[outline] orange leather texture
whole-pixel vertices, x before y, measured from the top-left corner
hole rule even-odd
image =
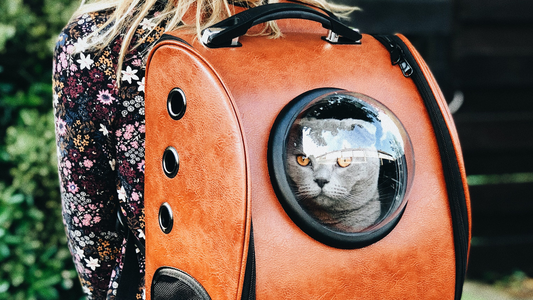
[[[243,284],[247,255],[250,226],[250,181],[244,141],[238,118],[225,87],[201,58],[179,46],[163,43],[150,59],[153,66],[147,72],[146,121],[145,215],[146,219],[146,251],[149,255],[146,266],[146,282],[150,283],[155,272],[159,267],[170,266],[185,271],[201,283],[213,299],[239,299]],[[167,111],[167,96],[174,87],[181,88],[185,94],[187,103],[185,114],[180,120],[173,120]],[[179,170],[175,178],[168,178],[163,171],[162,162],[163,153],[168,146],[174,147],[179,155]],[[174,222],[172,231],[166,235],[159,227],[158,217],[159,207],[164,202],[168,202],[173,212]],[[150,284],[147,284],[147,295],[150,295]]]
[[[451,218],[438,148],[430,120],[418,91],[411,79],[404,77],[398,66],[391,65],[389,52],[372,37],[364,35],[361,45],[332,45],[320,39],[327,32],[319,25],[306,21],[307,32],[302,32],[302,20],[296,28],[288,21],[282,21],[284,37],[279,39],[247,36],[241,37],[242,48],[207,49],[190,37],[178,35],[193,44],[194,49],[177,42],[165,42],[154,51],[149,66],[146,86],[147,90],[147,156],[151,160],[146,162],[147,288],[155,270],[162,265],[185,265],[209,292],[218,288],[212,279],[222,276],[208,268],[242,268],[242,263],[228,266],[229,261],[217,260],[222,248],[209,246],[202,250],[197,239],[205,238],[189,231],[185,222],[178,228],[185,231],[178,240],[150,232],[159,230],[153,216],[163,199],[174,197],[186,203],[200,191],[229,174],[238,178],[236,168],[247,174],[236,184],[241,192],[235,198],[245,197],[245,183],[250,183],[251,211],[253,217],[257,280],[256,299],[453,299],[455,288],[455,258]],[[384,104],[396,114],[407,130],[413,143],[416,166],[413,184],[405,212],[398,224],[385,238],[367,247],[350,250],[336,249],[317,242],[299,229],[287,215],[278,201],[270,180],[267,163],[267,145],[272,126],[281,109],[291,100],[302,93],[320,87],[341,88],[369,95]],[[215,137],[230,132],[237,136],[240,129],[243,140],[216,149],[232,157],[235,152],[246,150],[238,155],[243,160],[224,165],[229,171],[211,174],[211,168],[194,159],[194,168],[178,173],[178,177],[190,184],[174,190],[189,189],[188,194],[175,196],[157,181],[169,181],[161,177],[149,178],[160,169],[160,151],[170,143],[176,143],[179,152],[194,154],[201,149],[205,151],[217,145]],[[237,115],[234,122],[226,126],[223,119],[211,119],[212,108],[201,106],[205,111],[186,126],[188,131],[177,130],[163,113],[168,89],[167,82],[192,91],[191,106],[197,96],[210,105],[232,104]],[[246,230],[242,224],[232,240],[221,241],[222,237],[210,237],[221,243],[238,243],[238,247],[230,250],[236,253],[243,250],[245,242],[241,235]],[[215,220],[210,218],[202,221],[209,228],[235,222],[231,215],[221,214],[225,219]],[[185,241],[197,246],[198,255],[192,251],[177,254],[170,250],[184,247]],[[234,292],[211,294],[213,299],[239,299]],[[225,203],[227,194],[210,197],[209,204]],[[208,215],[207,207],[199,213],[188,212],[197,215]],[[202,223],[192,219],[194,229]],[[191,72],[201,72],[203,76],[191,76]],[[460,155],[457,137],[454,133],[457,150]],[[446,119],[454,132],[450,116]],[[222,264],[216,267],[207,264],[213,262]],[[443,98],[439,98],[440,106],[445,106]],[[164,108],[148,109],[156,104]],[[195,57],[187,61],[181,57]],[[225,290],[235,288],[234,283]]]

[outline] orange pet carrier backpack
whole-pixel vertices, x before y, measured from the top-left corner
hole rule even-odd
[[[162,37],[149,56],[146,81],[146,162],[145,177],[146,251],[146,297],[151,299],[460,299],[467,264],[470,236],[469,199],[460,145],[450,112],[435,80],[421,57],[404,36],[365,35],[344,25],[331,13],[294,3],[277,3],[245,10],[203,31],[201,39],[184,31],[170,32]],[[284,37],[275,39],[246,33],[251,27],[276,19]]]

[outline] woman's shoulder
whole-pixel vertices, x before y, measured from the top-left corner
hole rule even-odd
[[[87,41],[87,37],[89,36],[97,30],[107,22],[112,12],[110,9],[105,11],[101,11],[81,14],[73,17],[70,21],[62,30],[59,35],[55,50],[57,52],[68,48],[69,52],[85,52],[89,47]]]

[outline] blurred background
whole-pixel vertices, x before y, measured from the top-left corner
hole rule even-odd
[[[409,38],[427,62],[441,87],[452,111],[461,141],[471,195],[473,234],[468,273],[463,299],[533,299],[533,189],[533,120],[533,29],[533,0],[343,0],[347,3],[358,4],[364,11],[352,13],[351,24],[366,33],[388,33],[401,32]]]
[[[533,175],[533,58],[533,0],[336,0],[344,3],[361,7],[363,11],[353,13],[348,23],[366,33],[403,33],[412,41],[432,69],[452,109],[462,144],[472,200],[473,234],[468,277],[463,300],[533,299]],[[0,299],[82,299],[81,291],[66,242],[60,211],[52,107],[51,66],[53,46],[57,35],[80,2],[76,0],[4,0],[0,2]]]

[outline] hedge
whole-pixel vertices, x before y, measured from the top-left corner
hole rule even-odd
[[[78,299],[83,298],[80,286],[66,242],[66,237],[61,217],[61,202],[59,194],[52,100],[51,76],[52,68],[52,50],[59,32],[66,23],[79,2],[66,0],[9,0],[0,2],[0,277],[0,299]]]

